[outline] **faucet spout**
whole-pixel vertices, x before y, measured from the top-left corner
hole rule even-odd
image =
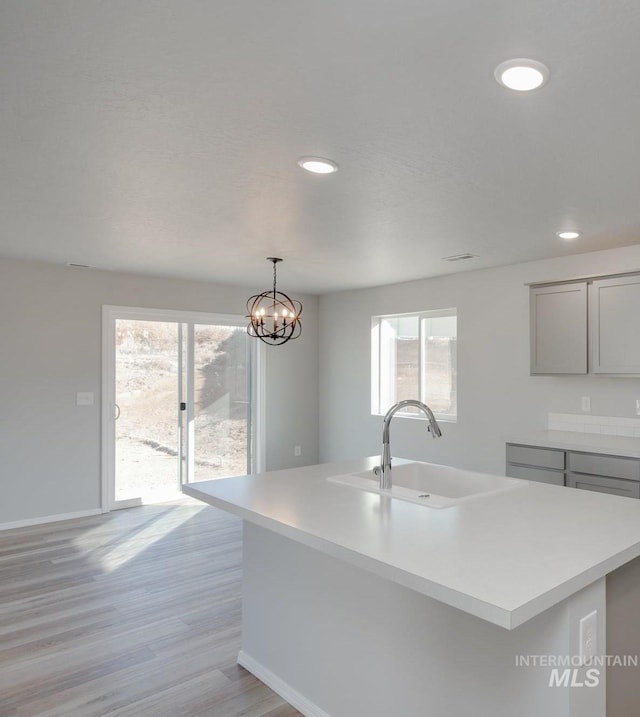
[[[389,409],[384,418],[383,427],[381,463],[379,473],[381,490],[390,490],[392,487],[391,458],[390,447],[390,424],[393,417],[398,411],[410,406],[418,408],[424,412],[429,422],[428,428],[433,438],[439,438],[442,434],[439,426],[432,411],[427,405],[420,401],[413,399],[407,399],[397,403]]]

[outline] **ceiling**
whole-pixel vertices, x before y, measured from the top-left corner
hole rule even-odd
[[[242,0],[4,0],[0,6],[0,255],[148,274],[268,287],[272,271],[264,257],[280,255],[279,283],[283,289],[316,293],[396,282],[464,270],[640,243],[640,41],[640,2],[632,0]],[[543,61],[552,72],[547,86],[527,94],[506,91],[492,77],[497,64],[515,56]],[[301,155],[328,156],[341,166],[335,176],[310,175],[296,165]],[[561,242],[554,232],[577,225],[584,235],[574,242]],[[441,257],[466,252],[478,257],[451,265]]]

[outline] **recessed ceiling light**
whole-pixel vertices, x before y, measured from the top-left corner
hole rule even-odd
[[[548,81],[549,75],[549,69],[543,64],[534,60],[521,58],[506,61],[497,66],[495,70],[494,75],[499,84],[510,89],[522,92],[530,91],[538,88],[542,86]]]
[[[318,157],[301,157],[298,161],[298,165],[307,171],[318,174],[328,174],[338,172],[338,165],[331,160]]]
[[[560,231],[555,234],[560,238],[566,240],[570,240],[577,239],[581,234],[581,232],[574,230],[569,230],[565,231]]]

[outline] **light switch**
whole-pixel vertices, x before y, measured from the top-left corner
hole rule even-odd
[[[94,404],[94,392],[77,392],[76,397],[76,406],[90,406]]]

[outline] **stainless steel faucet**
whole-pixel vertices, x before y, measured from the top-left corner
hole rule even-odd
[[[433,413],[427,405],[417,400],[411,399],[407,399],[397,403],[389,409],[384,418],[383,425],[383,442],[381,460],[381,466],[374,471],[380,476],[380,490],[390,490],[392,486],[392,476],[391,457],[389,441],[389,429],[391,420],[397,411],[401,410],[406,407],[411,406],[421,409],[427,416],[429,423],[428,430],[430,431],[433,438],[441,437],[442,433]]]

